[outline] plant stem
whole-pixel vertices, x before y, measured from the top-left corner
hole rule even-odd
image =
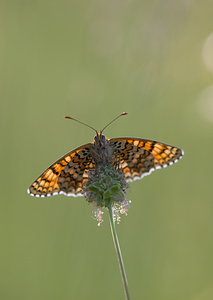
[[[112,207],[110,202],[109,207],[109,212],[111,229],[113,240],[117,256],[119,265],[122,278],[124,289],[126,297],[127,300],[129,300],[131,299],[129,291],[127,278],[124,265],[123,260],[119,243],[115,227],[114,221]]]

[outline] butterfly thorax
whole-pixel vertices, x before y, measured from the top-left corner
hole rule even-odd
[[[94,142],[93,158],[96,165],[101,164],[105,165],[108,164],[112,163],[113,159],[113,151],[111,147],[110,146],[109,141],[100,131],[100,134],[96,133],[98,134],[94,137]]]

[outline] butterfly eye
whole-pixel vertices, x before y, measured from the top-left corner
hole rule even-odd
[[[95,142],[97,142],[97,136],[94,137]]]
[[[105,137],[106,136],[102,135],[102,141],[105,141]]]

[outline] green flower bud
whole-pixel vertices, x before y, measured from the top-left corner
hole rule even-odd
[[[128,209],[129,205],[129,201],[125,199],[126,194],[126,190],[128,186],[122,172],[114,168],[113,164],[105,165],[100,164],[93,170],[89,171],[87,184],[86,185],[86,198],[88,202],[94,204],[94,214],[100,225],[103,221],[101,216],[103,213],[101,209],[104,208],[109,208],[110,202],[112,206],[114,219],[119,223],[120,218],[119,213],[123,213],[127,214]]]

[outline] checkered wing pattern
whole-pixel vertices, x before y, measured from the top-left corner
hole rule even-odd
[[[145,139],[133,138],[113,138],[109,140],[111,146],[114,150],[115,155],[115,159],[114,164],[117,164],[118,166],[123,172],[127,181],[132,181],[143,177],[150,174],[153,171],[157,169],[164,168],[177,162],[183,155],[183,151],[179,148],[159,142]]]
[[[60,194],[64,194],[68,196],[84,196],[84,184],[86,184],[88,175],[88,170],[95,167],[92,159],[91,152],[91,147],[93,147],[93,144],[89,143],[78,148],[72,151],[61,158],[54,163],[36,179],[28,189],[28,193],[33,196],[40,197],[50,196]]]

